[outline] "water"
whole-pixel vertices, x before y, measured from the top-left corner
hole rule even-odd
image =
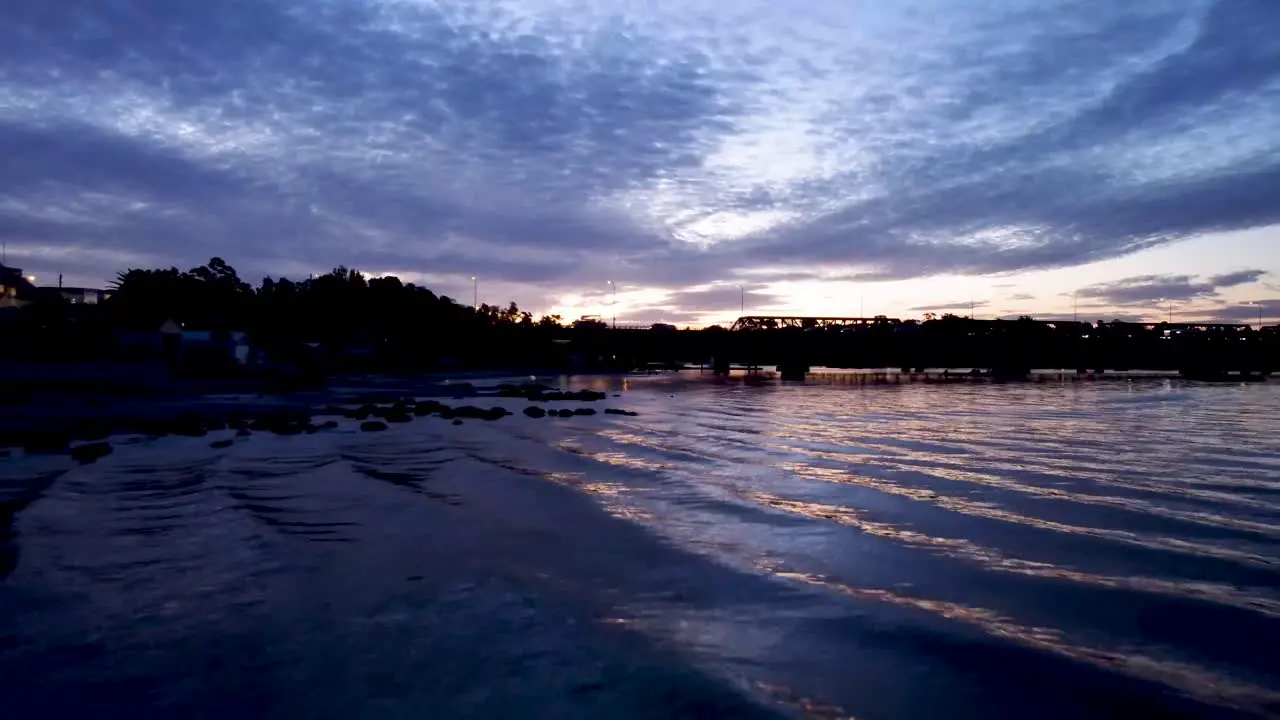
[[[820,717],[892,718],[1268,717],[1280,709],[1280,386],[1207,386],[1170,381],[1057,384],[868,386],[831,377],[796,386],[686,379],[589,381],[622,393],[605,404],[637,410],[639,417],[511,418],[493,424],[422,419],[380,434],[256,435],[224,451],[208,448],[211,438],[118,439],[115,454],[90,467],[55,458],[0,459],[0,497],[14,516],[0,555],[0,696],[7,718],[87,714],[99,717]]]

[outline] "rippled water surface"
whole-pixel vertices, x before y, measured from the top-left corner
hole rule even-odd
[[[370,435],[348,423],[330,433],[291,437],[258,434],[217,451],[207,438],[115,438],[116,453],[89,467],[50,457],[0,458],[0,695],[6,717],[318,717],[816,717],[897,718],[1280,717],[1280,385],[1210,386],[1167,381],[985,385],[870,385],[842,376],[789,385],[686,378],[581,381],[619,393],[600,405],[639,410],[638,417],[513,418],[455,426],[431,417]]]

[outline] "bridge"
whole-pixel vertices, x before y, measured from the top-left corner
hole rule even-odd
[[[816,317],[794,316],[744,316],[737,319],[729,329],[735,331],[776,330],[781,329],[834,330],[864,328],[870,326],[893,326],[902,324],[902,320],[880,316],[872,318],[856,317]]]
[[[1070,320],[975,320],[958,316],[922,322],[885,317],[750,316],[739,317],[727,331],[709,335],[703,357],[712,357],[714,370],[726,373],[731,365],[755,367],[773,364],[784,378],[802,378],[812,366],[851,368],[984,368],[1000,375],[1019,376],[1034,368],[1073,368],[1079,370],[1177,370],[1188,376],[1210,376],[1228,371],[1264,373],[1280,368],[1280,340],[1276,329],[1229,324],[1099,322],[1095,324]]]

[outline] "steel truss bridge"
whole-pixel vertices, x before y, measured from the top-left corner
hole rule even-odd
[[[744,316],[737,319],[729,329],[733,331],[773,330],[782,329],[812,329],[833,330],[859,328],[873,326],[894,326],[901,325],[902,321],[896,318],[878,317],[871,318],[855,317],[813,317],[791,316]]]

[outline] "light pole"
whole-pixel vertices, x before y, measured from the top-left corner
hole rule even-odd
[[[1078,323],[1078,291],[1073,291],[1072,295],[1073,297],[1073,322]]]
[[[470,276],[473,284],[473,311],[478,311],[478,282],[476,276]]]
[[[1251,305],[1256,307],[1258,312],[1258,330],[1262,329],[1263,325],[1263,306],[1261,302],[1253,301],[1245,304]]]
[[[607,280],[608,284],[611,286],[612,292],[612,302],[613,310],[612,323],[613,329],[616,329],[616,298],[617,286],[615,282],[611,280]]]
[[[745,290],[744,286],[739,284],[737,286],[740,291],[740,318],[745,315]]]

